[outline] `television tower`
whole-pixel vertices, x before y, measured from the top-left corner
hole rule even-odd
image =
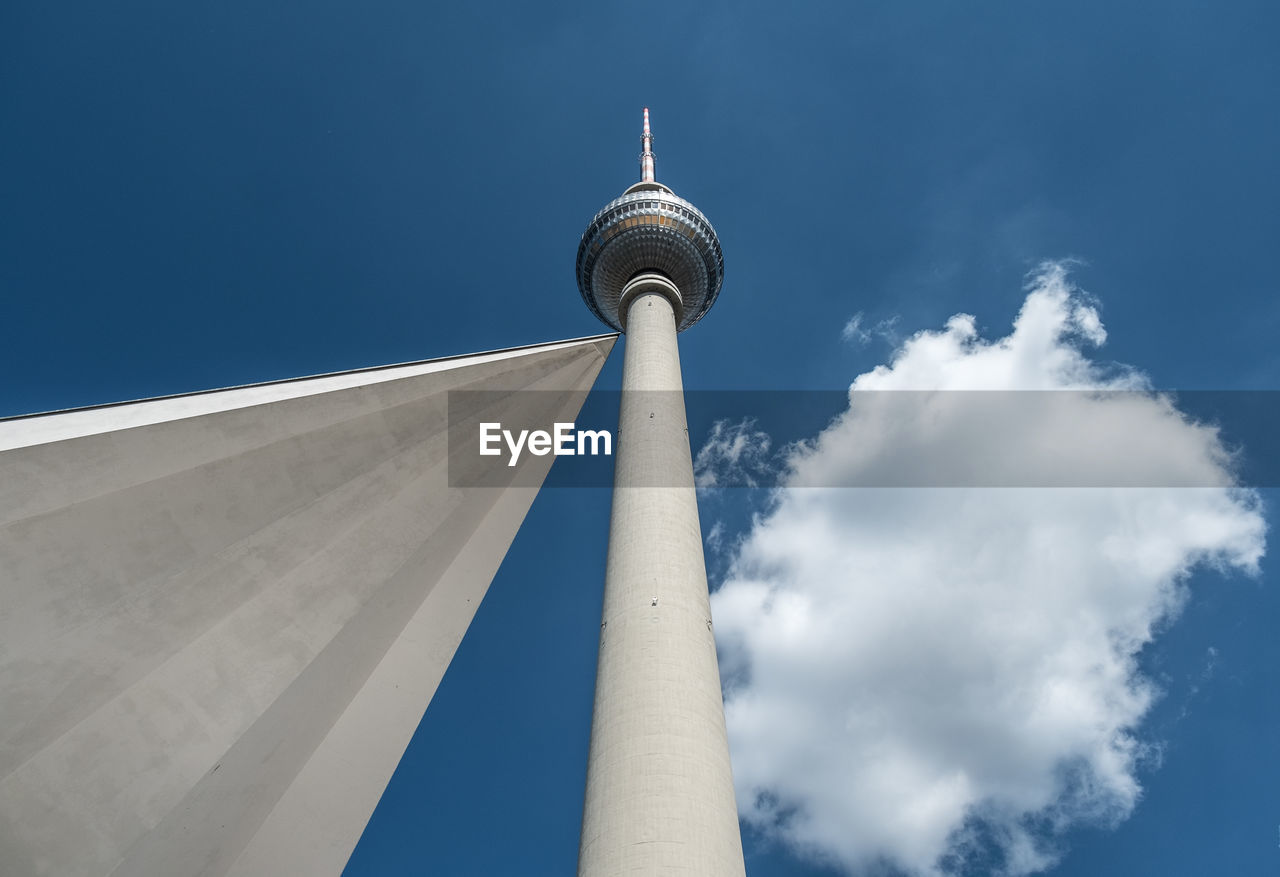
[[[579,877],[617,877],[624,874],[741,877],[745,872],[733,786],[683,395],[676,335],[702,318],[716,300],[723,278],[723,257],[715,230],[699,210],[655,180],[648,108],[644,110],[640,180],[596,214],[581,238],[576,261],[577,283],[587,306],[605,323],[627,335],[626,342],[602,622],[578,871]]]

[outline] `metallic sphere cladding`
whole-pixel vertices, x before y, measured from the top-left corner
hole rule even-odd
[[[594,216],[582,237],[576,260],[577,283],[584,300],[597,317],[616,330],[624,329],[618,307],[624,286],[633,278],[644,273],[661,273],[679,289],[681,301],[676,308],[678,332],[691,327],[710,309],[720,290],[724,273],[723,256],[718,238],[707,218],[695,207],[658,182],[638,182]]]

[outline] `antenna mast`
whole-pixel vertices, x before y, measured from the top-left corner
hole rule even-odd
[[[655,157],[652,151],[653,138],[650,130],[649,107],[644,107],[644,113],[641,162],[643,182],[655,182]]]

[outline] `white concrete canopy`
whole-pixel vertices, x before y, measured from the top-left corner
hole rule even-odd
[[[447,395],[453,389],[512,391],[484,419],[572,420],[616,339],[611,335],[502,351],[0,421],[0,870],[6,875],[321,875],[341,873],[538,488],[454,487],[448,460]],[[524,456],[511,475],[515,483],[540,485],[554,457]]]

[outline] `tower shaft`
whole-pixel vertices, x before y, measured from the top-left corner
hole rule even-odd
[[[624,874],[741,877],[745,871],[736,810],[681,381],[675,308],[662,287],[676,291],[659,277],[632,285],[632,294],[624,295],[626,346],[602,624],[578,873],[580,877],[616,877]]]

